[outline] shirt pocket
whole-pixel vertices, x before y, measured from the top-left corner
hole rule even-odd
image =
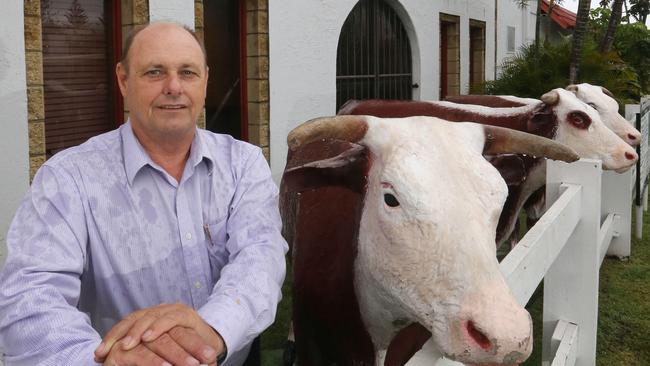
[[[217,280],[220,276],[221,269],[223,268],[228,261],[229,253],[226,247],[227,239],[228,241],[227,226],[227,218],[223,219],[211,224],[209,223],[204,226],[205,234],[205,240],[208,253],[211,271],[214,280]]]

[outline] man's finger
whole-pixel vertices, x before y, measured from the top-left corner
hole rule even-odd
[[[146,315],[154,317],[159,316],[170,309],[172,309],[177,305],[169,304],[162,304],[160,305],[139,310],[130,314],[123,319],[110,329],[108,333],[104,336],[103,340],[95,351],[95,357],[97,360],[101,360],[106,357],[116,342],[125,337],[129,331],[137,321]],[[123,343],[128,343],[127,349],[132,348],[139,343],[139,336],[134,343],[132,339],[128,339]]]
[[[153,341],[142,344],[162,358],[174,365],[193,366],[197,366],[202,363],[189,352],[180,345],[167,333],[165,333]]]
[[[139,311],[131,314],[126,317],[110,329],[108,333],[104,337],[102,341],[98,347],[94,352],[96,360],[100,360],[106,357],[109,353],[116,342],[124,337],[124,336],[141,315]]]
[[[178,326],[171,329],[167,334],[179,345],[190,354],[201,362],[201,364],[215,364],[218,353],[216,350],[204,341],[195,330]]]
[[[113,349],[109,354],[104,363],[104,365],[111,366],[115,365],[124,366],[172,366],[172,364],[159,356],[154,352],[141,344],[131,350],[125,351],[118,347]]]
[[[156,313],[147,313],[133,323],[128,331],[120,342],[124,350],[128,350],[133,348],[139,344],[143,334],[152,324],[158,320],[160,315]],[[152,340],[156,338],[152,338],[148,340]]]
[[[193,311],[189,311],[185,309],[169,311],[154,321],[142,336],[142,341],[149,341],[153,340],[177,326],[192,328],[196,327],[195,314]]]

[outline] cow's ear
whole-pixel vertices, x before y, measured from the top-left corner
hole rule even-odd
[[[528,120],[526,133],[527,132],[537,135],[541,135],[547,137],[545,132],[549,129],[554,127],[555,119],[555,114],[552,107],[546,104],[541,103],[534,111],[532,117]]]
[[[526,178],[526,168],[521,156],[517,155],[498,155],[491,157],[486,157],[487,160],[497,169],[508,186],[517,185],[523,182]]]
[[[282,184],[291,190],[296,192],[330,185],[347,186],[354,190],[361,189],[365,180],[365,174],[367,170],[367,149],[363,145],[335,139],[324,139],[307,144],[290,153],[283,176]]]

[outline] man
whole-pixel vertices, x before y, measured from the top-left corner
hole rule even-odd
[[[196,128],[196,122],[204,106],[208,75],[204,50],[192,32],[174,23],[154,23],[133,33],[126,42],[124,57],[116,69],[119,86],[130,112],[129,121],[117,129],[53,156],[37,173],[30,190],[15,217],[7,237],[8,257],[0,278],[0,350],[4,351],[6,365],[87,365],[102,361],[108,365],[181,365],[216,364],[239,365],[245,360],[251,341],[273,321],[285,272],[284,256],[288,248],[281,236],[276,187],[260,148]]]

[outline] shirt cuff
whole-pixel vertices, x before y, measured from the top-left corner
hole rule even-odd
[[[217,331],[222,338],[228,353],[225,360],[243,348],[247,343],[247,338],[250,321],[249,309],[243,304],[243,300],[239,298],[232,299],[228,296],[220,295],[207,303],[198,310],[199,315],[212,327]]]

